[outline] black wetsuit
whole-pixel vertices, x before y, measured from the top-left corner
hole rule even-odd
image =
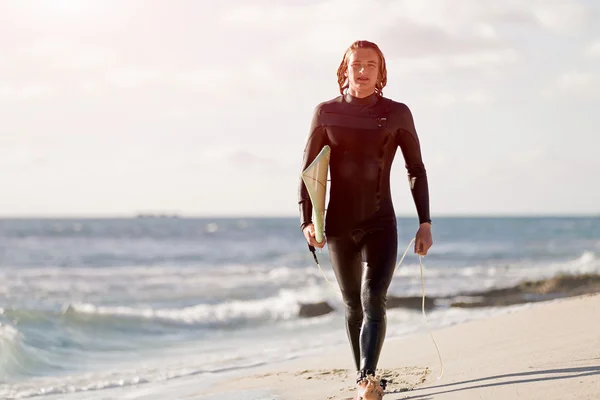
[[[406,105],[374,94],[365,98],[357,98],[346,94],[316,106],[304,152],[302,171],[312,162],[324,145],[331,146],[330,169],[330,190],[325,225],[330,259],[344,299],[348,337],[351,344],[357,369],[361,372],[375,372],[386,331],[386,295],[394,271],[397,254],[397,238],[396,219],[390,191],[390,171],[397,148],[401,149],[408,173],[410,186],[420,223],[430,222],[428,183],[411,112]],[[300,179],[299,192],[301,228],[312,222],[312,205],[305,186]]]

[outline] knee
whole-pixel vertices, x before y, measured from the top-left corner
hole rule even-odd
[[[347,319],[351,321],[361,321],[363,317],[363,310],[361,302],[361,294],[359,292],[351,294],[349,293],[344,293],[344,301],[346,312]]]
[[[372,287],[366,284],[362,292],[362,301],[365,315],[368,320],[375,321],[381,321],[385,317],[386,311],[387,291],[384,289]]]

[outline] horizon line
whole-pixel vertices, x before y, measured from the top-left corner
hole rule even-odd
[[[281,214],[265,214],[261,215],[255,214],[187,214],[171,212],[172,213],[161,213],[142,212],[138,213],[118,213],[84,214],[28,214],[0,215],[0,220],[19,219],[284,219],[299,218],[299,215]],[[591,213],[559,212],[550,213],[522,212],[504,213],[500,212],[478,213],[441,213],[431,217],[433,221],[437,218],[513,218],[534,217],[538,218],[577,217],[585,217],[600,218],[600,211]],[[417,215],[401,214],[396,214],[396,218],[411,218],[418,219]]]

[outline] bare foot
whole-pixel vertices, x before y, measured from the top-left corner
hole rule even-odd
[[[374,377],[369,374],[366,378],[367,383],[363,395],[364,400],[382,400],[384,393],[383,389],[380,384],[380,377]]]
[[[363,400],[364,398],[363,396],[367,388],[368,380],[364,380],[356,384],[357,392],[356,396],[351,400]]]
[[[357,384],[357,396],[352,400],[382,400],[384,393],[382,386],[381,388],[380,380],[380,376],[374,377],[371,375],[367,375],[366,378]]]

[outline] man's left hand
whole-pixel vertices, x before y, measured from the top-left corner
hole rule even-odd
[[[416,234],[415,241],[415,245],[414,252],[422,256],[426,256],[429,249],[430,249],[433,243],[431,229],[431,224],[426,222],[421,224]]]

